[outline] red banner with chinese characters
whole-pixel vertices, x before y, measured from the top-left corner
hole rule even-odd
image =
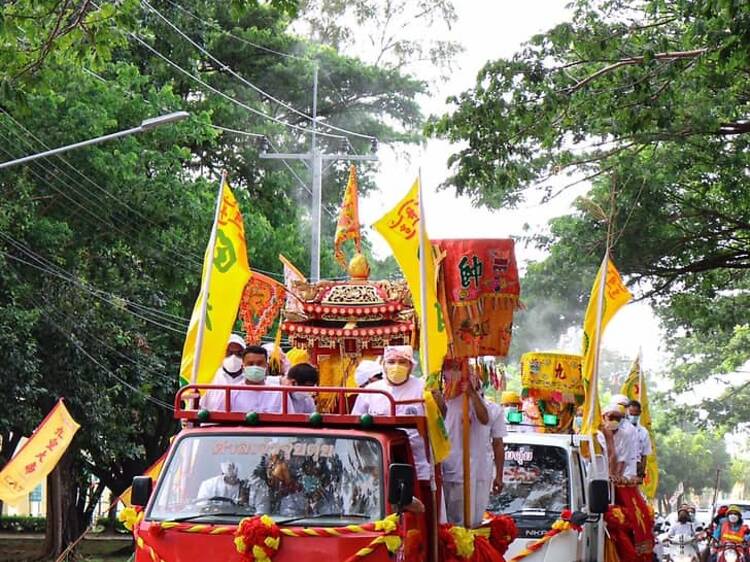
[[[520,285],[514,250],[514,241],[509,239],[458,239],[454,240],[432,240],[441,257],[439,277],[439,296],[447,313],[446,319],[451,337],[449,352],[453,358],[462,358],[484,356],[506,356],[510,345],[513,314],[519,303]]]
[[[42,482],[55,467],[68,447],[75,434],[80,427],[70,415],[64,404],[61,398],[37,428],[30,438],[26,441],[18,452],[5,466],[0,473],[0,499],[4,502],[13,503],[28,496],[35,487]]]
[[[267,333],[284,304],[286,297],[286,290],[282,284],[260,273],[254,272],[245,287],[240,304],[240,316],[246,332],[246,342],[253,344],[259,344],[263,335]]]

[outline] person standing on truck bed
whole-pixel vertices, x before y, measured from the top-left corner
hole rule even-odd
[[[224,359],[221,366],[215,374],[211,384],[214,385],[238,385],[243,383],[243,353],[245,349],[245,342],[243,338],[236,334],[231,334],[227,346]],[[205,395],[201,398],[200,407],[209,410],[217,411],[225,409],[224,391],[220,390],[208,390]]]
[[[639,477],[644,477],[646,469],[647,457],[652,454],[652,450],[651,441],[648,430],[639,423],[641,412],[641,405],[639,401],[635,400],[631,400],[628,405],[628,420],[632,423],[636,430],[637,456],[637,473]]]
[[[395,401],[423,400],[424,386],[422,379],[411,376],[414,365],[413,350],[412,346],[404,345],[400,346],[389,346],[384,349],[383,360],[383,367],[385,378],[372,383],[366,388],[383,390],[392,396]],[[433,478],[431,466],[427,458],[424,440],[416,429],[406,429],[414,458],[417,479],[421,481],[429,481]],[[381,394],[359,394],[352,410],[353,415],[369,414],[374,416],[391,414],[391,404],[387,397]],[[423,404],[416,404],[400,405],[396,407],[396,415],[414,415],[425,416]]]
[[[231,412],[282,413],[282,393],[277,391],[264,391],[258,390],[248,391],[232,390],[231,395]],[[268,365],[268,351],[262,347],[254,345],[250,345],[245,348],[243,355],[243,367],[244,385],[265,385]],[[295,412],[290,401],[289,413]]]
[[[611,403],[602,412],[603,423],[602,430],[598,435],[599,443],[606,445],[609,462],[610,475],[615,481],[634,478],[636,474],[635,456],[632,449],[633,441],[630,434],[622,431],[623,410],[618,403]]]
[[[469,477],[471,484],[471,520],[468,524],[472,527],[478,526],[482,521],[489,499],[494,470],[490,462],[489,453],[491,424],[487,404],[479,392],[480,380],[477,378],[472,381],[461,381],[458,395],[446,401],[445,423],[451,443],[451,450],[449,456],[442,464],[443,485],[446,505],[447,521],[452,524],[464,524],[464,498],[463,485],[464,479],[463,456],[463,414],[464,392],[469,398],[471,472]]]

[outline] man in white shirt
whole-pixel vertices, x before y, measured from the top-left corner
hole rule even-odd
[[[240,495],[240,483],[237,466],[231,462],[222,462],[220,466],[221,470],[221,475],[210,478],[202,482],[197,495],[197,499],[226,498],[237,501]]]
[[[598,440],[607,450],[611,477],[615,479],[629,479],[636,477],[636,470],[635,457],[632,450],[633,444],[630,434],[622,430],[623,413],[620,405],[616,403],[611,403],[602,411],[603,423],[602,429],[598,435]]]
[[[505,457],[504,438],[507,434],[507,429],[505,421],[505,415],[503,407],[493,402],[488,401],[487,406],[490,419],[490,436],[491,440],[490,449],[490,458],[494,468],[494,478],[492,482],[492,492],[498,494],[502,492],[503,486],[504,461]]]
[[[385,378],[368,385],[367,389],[380,389],[391,395],[395,401],[424,400],[424,385],[422,380],[411,375],[414,363],[412,346],[390,346],[385,348],[383,358],[383,366]],[[425,442],[416,429],[405,429],[411,445],[418,481],[429,481],[432,477],[432,469],[426,454]],[[391,403],[386,396],[379,394],[359,394],[355,402],[352,411],[353,415],[369,414],[375,416],[382,415],[391,416]],[[424,416],[424,407],[422,403],[396,406],[396,415],[415,415]]]
[[[245,391],[233,390],[231,394],[231,412],[282,413],[282,393],[277,391],[263,391],[259,390]],[[246,347],[243,356],[244,369],[243,374],[244,380],[242,384],[260,386],[265,385],[268,363],[268,353],[263,347],[251,345]],[[293,413],[294,411],[290,400],[287,412]]]
[[[469,441],[471,464],[470,478],[471,485],[470,502],[471,521],[467,524],[473,528],[480,524],[489,499],[490,488],[494,475],[494,469],[489,456],[491,426],[489,412],[486,403],[476,387],[479,383],[478,378],[474,383],[464,382],[460,383],[460,391],[457,396],[446,401],[445,425],[451,441],[451,450],[449,456],[442,464],[443,483],[446,505],[447,522],[454,524],[464,524],[464,497],[463,486],[464,478],[463,455],[464,448],[463,437],[463,415],[464,393],[468,394],[470,427]]]
[[[631,400],[628,406],[629,416],[629,421],[632,423],[636,430],[637,456],[637,473],[639,477],[645,476],[647,457],[652,454],[652,445],[648,430],[643,426],[639,424],[641,412],[641,405],[639,401],[635,400]]]
[[[281,381],[283,385],[310,387],[318,386],[319,378],[319,374],[318,369],[308,363],[300,363],[291,367]],[[290,399],[296,413],[311,413],[316,411],[316,406],[314,396],[309,392],[304,392],[303,391],[290,393]]]
[[[363,359],[358,365],[355,371],[355,382],[359,388],[363,388],[383,378],[383,366],[376,361],[365,359]]]
[[[243,361],[242,357],[245,347],[245,342],[243,338],[236,334],[232,334],[229,339],[226,350],[225,357],[220,368],[217,370],[211,383],[213,385],[233,385],[242,384],[243,378]],[[217,411],[225,411],[225,392],[220,390],[208,390],[205,395],[201,397],[200,403],[200,407],[208,410]]]
[[[622,418],[620,424],[620,430],[629,437],[630,443],[628,447],[631,457],[628,462],[629,472],[628,478],[636,478],[638,475],[638,464],[640,461],[639,453],[638,432],[631,422],[630,423],[627,417],[630,400],[628,397],[622,394],[617,394],[612,397],[611,402],[618,405],[622,414]]]

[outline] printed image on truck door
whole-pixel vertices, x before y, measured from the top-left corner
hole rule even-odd
[[[547,531],[563,510],[571,507],[568,452],[564,448],[551,445],[506,443],[504,473],[504,487],[502,493],[491,495],[488,511],[499,514],[503,513],[512,515],[517,522],[519,533],[519,539],[527,538],[531,539],[540,537]]]

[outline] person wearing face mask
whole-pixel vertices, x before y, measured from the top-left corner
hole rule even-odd
[[[636,430],[637,460],[638,458],[637,470],[637,474],[640,478],[645,476],[647,457],[652,454],[652,448],[651,441],[648,430],[638,423],[641,413],[641,404],[636,400],[631,400],[628,405],[628,418]]]
[[[727,515],[723,522],[714,530],[713,538],[721,544],[726,543],[742,544],[750,540],[750,529],[744,524],[741,511],[739,507],[732,505],[727,510]],[[716,556],[714,553],[713,557],[714,561]]]
[[[231,391],[231,412],[282,413],[282,393],[277,391]],[[261,346],[250,345],[245,348],[243,355],[243,369],[244,385],[262,386],[266,384],[266,377],[268,365],[268,351]],[[294,410],[290,400],[288,406],[288,412],[293,414]]]
[[[668,533],[668,537],[671,538],[678,535],[683,535],[694,536],[696,532],[695,527],[690,515],[690,511],[687,505],[683,504],[678,510],[678,516],[677,523],[671,526]]]
[[[383,390],[392,396],[395,401],[422,400],[424,392],[424,385],[421,379],[411,376],[412,369],[415,365],[412,346],[389,346],[384,349],[383,360],[383,369],[385,377],[370,384],[367,388]],[[352,415],[369,414],[373,416],[384,415],[391,415],[391,402],[383,394],[359,394],[352,409]],[[416,429],[406,429],[409,438],[415,463],[417,479],[421,481],[430,481],[432,477],[432,467],[428,461],[424,439],[419,434]],[[396,415],[424,415],[424,406],[420,404],[396,405]]]
[[[200,485],[196,499],[227,498],[236,501],[239,499],[240,495],[241,482],[238,476],[238,467],[232,462],[223,462],[220,464],[221,474],[203,481]]]
[[[220,367],[211,382],[212,385],[233,385],[242,384],[243,380],[243,364],[242,355],[245,349],[245,342],[243,338],[236,334],[232,334],[227,345],[225,356]],[[221,390],[208,390],[204,396],[200,399],[200,407],[208,410],[221,411],[225,410],[225,393]]]
[[[630,456],[627,463],[628,467],[632,467],[632,474],[629,472],[628,478],[639,478],[638,465],[641,461],[640,453],[639,434],[638,430],[630,421],[628,417],[628,407],[630,403],[630,399],[626,396],[622,394],[617,394],[612,397],[611,403],[618,405],[622,414],[619,430],[628,437],[629,443],[627,446]]]
[[[636,476],[636,469],[635,458],[632,451],[632,440],[630,434],[623,431],[623,414],[621,406],[616,403],[611,403],[602,412],[603,423],[602,428],[598,435],[599,442],[606,447],[610,469],[610,476],[616,481],[623,479],[630,479]]]
[[[478,378],[472,382],[463,381],[459,382],[459,393],[454,397],[446,401],[445,425],[451,442],[451,449],[448,457],[442,464],[443,485],[446,505],[447,521],[452,524],[464,524],[464,505],[463,484],[464,480],[463,457],[463,413],[464,393],[469,397],[470,436],[469,443],[471,461],[471,470],[469,478],[471,483],[471,528],[480,524],[489,501],[490,486],[484,484],[493,482],[494,467],[489,462],[488,448],[491,441],[490,433],[491,429],[489,413],[487,405],[479,391],[480,382]],[[461,373],[446,373],[446,380],[459,380]]]
[[[317,369],[309,363],[300,363],[290,368],[287,374],[282,380],[283,385],[311,387],[317,386],[319,381],[319,374]],[[295,392],[290,394],[290,399],[296,413],[311,413],[316,411],[316,405],[312,394],[308,392]]]

